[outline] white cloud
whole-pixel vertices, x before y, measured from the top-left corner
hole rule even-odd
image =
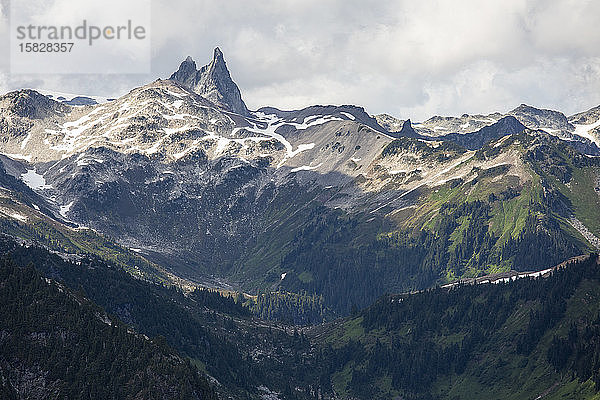
[[[153,0],[153,76],[127,76],[93,80],[52,78],[74,92],[79,85],[88,92],[95,89],[103,94],[171,75],[186,55],[192,55],[199,65],[207,62],[215,45],[222,48],[233,77],[241,88],[243,97],[251,108],[269,105],[284,108],[296,108],[318,103],[350,103],[364,106],[371,113],[388,112],[403,118],[423,119],[435,114],[483,113],[508,110],[523,102],[573,113],[600,104],[600,69],[599,65],[600,31],[596,27],[600,3],[589,0],[516,0],[494,1],[466,0],[435,0],[386,2],[350,0],[317,1],[269,0],[250,2],[243,0],[218,1]]]
[[[8,11],[7,2],[4,0],[0,0],[0,54],[3,54],[0,58],[0,74],[3,71],[8,71],[9,66],[8,62],[9,62],[8,56],[9,50],[8,37]]]
[[[8,82],[8,78],[6,74],[5,73],[0,71],[0,95],[3,94],[7,93],[9,90]]]
[[[422,119],[434,114],[473,112],[505,111],[523,102],[561,109],[568,113],[600,103],[600,76],[592,58],[600,47],[600,31],[594,29],[594,18],[600,14],[600,3],[589,1],[508,0],[501,2],[482,2],[477,0],[441,1],[360,2],[337,1],[323,2],[259,2],[229,1],[224,4],[205,1],[191,7],[183,2],[159,4],[157,9],[168,8],[168,16],[179,20],[181,29],[171,33],[166,17],[160,31],[166,48],[158,47],[156,70],[172,69],[171,57],[161,58],[162,53],[183,57],[188,52],[197,58],[210,53],[212,45],[220,45],[225,52],[232,74],[241,87],[245,99],[252,108],[267,104],[296,108],[315,103],[353,103],[364,105],[370,112],[389,112],[416,119]]]

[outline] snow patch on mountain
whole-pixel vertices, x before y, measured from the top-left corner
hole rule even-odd
[[[313,166],[306,165],[294,168],[289,172],[291,172],[293,173],[301,171],[307,171],[314,170],[318,168],[323,164],[321,162],[319,165]]]
[[[23,160],[29,162],[31,162],[31,155],[27,155],[15,153],[0,153],[8,157],[19,160]]]
[[[30,131],[28,134],[21,144],[20,148],[22,149],[20,150],[24,150],[27,145],[27,144],[31,138],[32,134]]]
[[[0,213],[13,219],[17,220],[21,222],[26,222],[28,221],[28,217],[12,211],[10,210],[7,211],[6,209],[0,209]]]
[[[600,119],[594,123],[585,125],[581,124],[573,124],[575,127],[574,134],[588,139],[593,142],[600,147],[600,139],[596,138],[589,132],[596,128],[600,126]]]
[[[59,211],[61,216],[62,216],[65,218],[67,218],[67,214],[70,210],[72,206],[74,203],[74,201],[71,201],[71,202],[65,205],[61,206]]]
[[[52,185],[46,185],[46,182],[43,176],[38,174],[35,169],[29,169],[25,174],[21,175],[21,180],[29,187],[34,190],[40,190],[52,188]]]
[[[118,96],[112,97],[99,96],[93,95],[81,94],[77,94],[45,89],[33,89],[53,100],[71,105],[78,106],[98,104],[106,103],[112,100]]]
[[[256,114],[260,121],[265,122],[267,126],[265,128],[261,128],[255,123],[253,128],[243,128],[249,131],[266,135],[275,139],[282,143],[286,149],[286,157],[279,163],[278,167],[282,165],[287,159],[291,158],[304,151],[314,148],[315,144],[311,143],[301,144],[294,150],[292,144],[284,137],[280,134],[275,132],[284,121],[274,114],[267,115],[258,111]],[[320,125],[335,120],[342,120],[342,119],[334,117],[327,118],[322,116],[316,116],[305,119],[304,121],[310,120],[310,122],[294,123],[284,122],[287,124],[294,126],[296,129],[301,130],[306,129],[312,126]],[[240,128],[236,128],[231,134],[235,134]]]

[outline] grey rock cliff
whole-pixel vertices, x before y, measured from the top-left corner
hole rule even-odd
[[[210,63],[197,70],[196,65],[192,58],[188,56],[181,64],[179,68],[169,79],[177,82],[185,86],[214,103],[240,115],[248,116],[249,112],[241,96],[240,90],[232,79],[228,70],[221,50],[217,47],[214,51],[213,59]]]

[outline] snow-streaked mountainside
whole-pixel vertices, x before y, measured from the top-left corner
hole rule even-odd
[[[386,115],[370,116],[363,108],[351,105],[331,106],[316,105],[299,110],[282,110],[272,107],[248,110],[218,48],[210,63],[199,69],[190,57],[171,76],[134,89],[120,98],[95,104],[76,105],[26,89],[0,96],[0,149],[5,182],[0,217],[8,220],[5,230],[14,235],[58,243],[67,230],[86,226],[189,280],[237,286],[249,291],[273,287],[329,294],[331,299],[343,296],[325,283],[335,275],[321,276],[324,267],[349,265],[344,257],[356,250],[365,258],[351,273],[335,279],[359,281],[372,259],[381,270],[379,282],[370,289],[374,295],[387,290],[403,290],[474,275],[523,268],[519,251],[532,243],[549,255],[527,269],[537,269],[597,246],[600,233],[597,216],[600,209],[600,176],[598,172],[600,107],[569,117],[557,112],[522,105],[509,112],[455,117],[434,117],[419,123]],[[43,221],[51,233],[40,234],[30,221]],[[385,251],[402,247],[407,249],[403,256],[391,256]],[[417,260],[406,266],[395,265],[409,255]],[[430,245],[418,249],[434,237],[441,241],[438,247]],[[339,291],[368,290],[364,287],[346,288],[341,282]],[[330,252],[318,257],[311,252],[317,247]],[[467,214],[486,206],[477,219]],[[398,268],[407,270],[405,280],[398,278]],[[401,233],[411,240],[395,242]],[[470,226],[476,220],[486,221],[479,226]],[[426,253],[437,247],[440,254]]]
[[[57,91],[53,90],[39,89],[33,89],[36,91],[54,100],[73,106],[79,106],[92,105],[104,103],[115,100],[115,97],[109,97],[92,95],[82,94],[76,94]]]
[[[451,134],[467,134],[476,132],[499,121],[507,116],[513,116],[528,129],[541,130],[565,140],[574,140],[600,147],[600,106],[591,109],[568,117],[557,111],[536,108],[525,104],[521,105],[505,114],[497,112],[486,115],[474,115],[464,114],[460,117],[434,116],[425,121],[412,124],[415,131],[425,136],[434,137],[439,137]],[[381,114],[374,117],[391,132],[400,132],[404,121],[385,114]]]

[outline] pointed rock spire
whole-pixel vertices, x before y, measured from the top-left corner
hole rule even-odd
[[[213,57],[213,61],[219,60],[224,62],[224,57],[222,52],[219,47],[216,47],[214,50]]]
[[[180,65],[179,69],[174,73],[173,73],[169,79],[177,81],[187,86],[195,75],[197,71],[196,64],[192,58],[189,55]]]
[[[216,104],[233,112],[243,115],[248,115],[249,112],[241,97],[240,91],[238,87],[232,79],[226,65],[222,51],[217,46],[214,50],[212,62],[198,70],[195,63],[192,58],[188,56],[181,64],[179,68],[169,79],[176,81]]]
[[[412,120],[408,119],[403,123],[401,130],[398,133],[399,136],[408,137],[417,137],[419,136],[412,126],[411,121]]]

